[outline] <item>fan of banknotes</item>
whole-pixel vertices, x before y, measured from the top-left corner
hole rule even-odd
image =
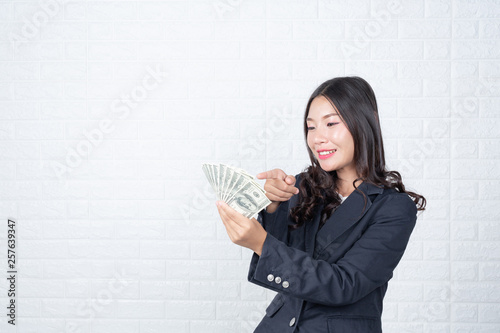
[[[255,218],[259,212],[272,202],[265,196],[265,191],[260,184],[256,182],[255,178],[242,169],[224,164],[214,164],[204,163],[202,168],[208,180],[215,192],[217,199],[226,202],[228,205],[248,218]]]

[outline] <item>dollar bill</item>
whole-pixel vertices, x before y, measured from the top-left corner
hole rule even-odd
[[[249,218],[255,218],[259,212],[271,203],[265,194],[265,191],[252,175],[248,173],[243,169],[223,164],[216,164],[204,163],[202,168],[205,175],[215,192],[217,199],[225,202],[231,207],[245,216]]]

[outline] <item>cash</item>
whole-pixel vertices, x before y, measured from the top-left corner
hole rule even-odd
[[[202,165],[203,172],[214,190],[217,200],[226,202],[228,205],[248,218],[255,218],[259,212],[272,202],[265,196],[265,191],[260,184],[256,182],[255,178],[244,170],[236,167],[223,164],[214,164],[206,163]]]

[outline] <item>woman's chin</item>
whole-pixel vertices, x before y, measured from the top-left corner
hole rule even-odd
[[[331,172],[336,170],[334,166],[326,164],[320,162],[319,165],[323,171],[324,170],[326,172]]]

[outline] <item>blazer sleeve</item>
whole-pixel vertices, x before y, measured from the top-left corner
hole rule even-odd
[[[258,213],[258,220],[261,224],[268,234],[273,236],[277,239],[281,241],[286,242],[288,234],[288,225],[285,220],[279,219],[279,216],[286,216],[288,207],[288,202],[281,202],[274,213],[268,213],[265,209]]]
[[[416,221],[417,206],[407,195],[399,194],[389,195],[379,203],[383,205],[374,215],[373,220],[362,235],[345,254],[342,258],[333,264],[323,260],[314,259],[307,253],[298,249],[287,246],[285,242],[268,233],[263,248],[261,256],[253,255],[248,276],[249,281],[272,290],[312,302],[332,306],[344,305],[354,303],[385,283],[392,277],[393,271],[401,259]],[[278,283],[267,277],[271,274],[275,277],[279,276],[282,282]]]

